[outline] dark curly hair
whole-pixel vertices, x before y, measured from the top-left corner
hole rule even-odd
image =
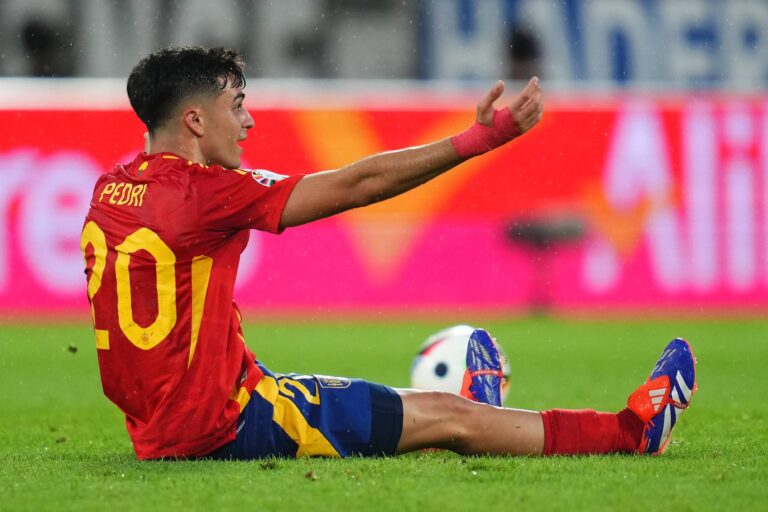
[[[142,59],[133,69],[127,81],[127,92],[132,108],[151,133],[165,122],[182,100],[198,94],[207,94],[216,95],[226,87],[228,83],[235,87],[244,87],[246,82],[243,72],[243,61],[235,50],[220,48],[183,47],[171,47],[154,52]]]

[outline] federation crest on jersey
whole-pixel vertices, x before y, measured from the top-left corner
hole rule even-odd
[[[336,377],[319,375],[315,375],[322,388],[339,389],[348,388],[351,384],[351,380],[347,378]]]
[[[252,170],[251,173],[252,178],[258,183],[266,187],[270,187],[275,184],[275,183],[288,177],[288,176],[279,174],[269,171],[257,169],[258,170]]]

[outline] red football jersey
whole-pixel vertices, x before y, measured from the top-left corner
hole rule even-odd
[[[88,294],[92,307],[102,385],[105,395],[126,413],[127,428],[139,459],[204,455],[234,438],[236,420],[262,375],[244,341],[233,293],[240,254],[247,245],[250,228],[279,233],[279,223],[286,201],[301,176],[286,177],[264,171],[228,170],[218,166],[202,166],[169,153],[142,155],[126,166],[119,165],[98,179],[83,230],[81,247],[85,256]]]

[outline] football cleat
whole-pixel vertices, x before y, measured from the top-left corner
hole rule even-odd
[[[683,411],[688,407],[693,394],[697,389],[695,374],[696,362],[689,343],[681,338],[677,338],[668,344],[646,382],[628,397],[627,407],[635,413],[645,425],[637,453],[653,455],[657,455],[664,452],[670,440],[672,431]]]
[[[504,382],[503,368],[503,362],[498,349],[488,332],[482,329],[476,329],[470,336],[467,346],[466,361],[467,368],[464,374],[460,395],[478,403],[484,403],[499,407],[501,406],[502,386]]]

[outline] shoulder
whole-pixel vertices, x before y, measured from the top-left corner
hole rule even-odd
[[[247,187],[257,185],[261,188],[270,188],[275,184],[289,177],[289,176],[262,169],[252,169],[236,168],[228,169],[217,165],[207,166],[200,164],[193,164],[190,168],[190,174],[200,179],[210,179],[212,178]]]
[[[260,185],[267,187],[270,187],[276,183],[290,177],[287,175],[279,174],[271,171],[260,169],[246,170],[240,169],[238,170],[248,172],[253,180]]]

